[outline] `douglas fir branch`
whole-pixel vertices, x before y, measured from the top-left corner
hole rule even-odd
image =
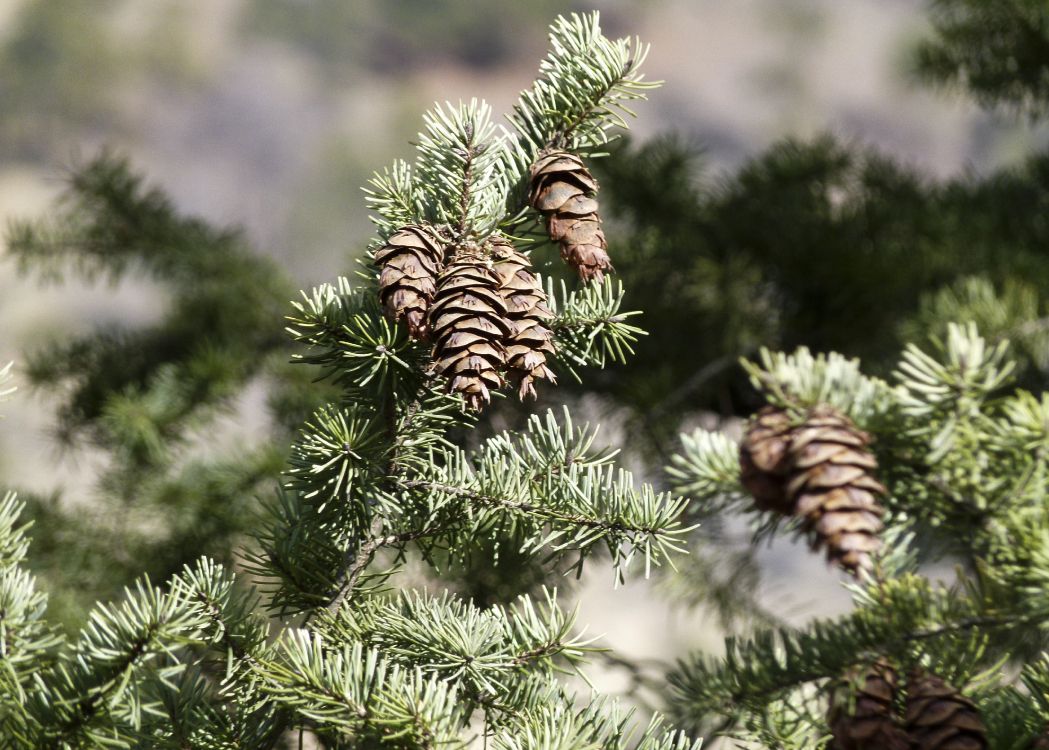
[[[364,284],[343,278],[309,291],[295,305],[287,327],[300,353],[295,360],[328,377],[324,388],[311,380],[313,410],[290,447],[280,487],[238,560],[238,573],[203,556],[158,587],[143,577],[119,603],[97,605],[79,633],[67,638],[47,621],[47,597],[25,566],[29,539],[18,519],[23,506],[7,494],[0,503],[0,748],[255,750],[312,746],[340,748],[541,750],[545,748],[631,750],[698,750],[699,741],[669,726],[660,715],[639,723],[616,699],[576,693],[561,673],[580,668],[594,648],[552,590],[522,595],[512,604],[483,607],[451,593],[439,596],[405,590],[399,573],[405,556],[447,571],[483,554],[496,566],[504,548],[547,576],[577,570],[599,551],[621,581],[633,568],[661,566],[683,548],[685,499],[634,479],[599,442],[595,428],[574,422],[568,411],[533,415],[520,430],[456,442],[476,426],[477,412],[508,382],[524,397],[563,375],[624,360],[641,331],[629,324],[620,283],[601,275],[610,269],[593,199],[595,184],[578,160],[599,149],[649,87],[638,70],[646,49],[635,42],[605,38],[595,14],[558,19],[538,79],[514,107],[511,131],[495,127],[483,102],[441,106],[426,114],[414,162],[398,161],[371,182],[369,197],[379,235]],[[127,233],[142,230],[136,250],[161,235],[181,234],[180,250],[210,236],[202,222],[181,220],[158,191],[145,190],[124,164],[100,159],[72,187],[57,224],[22,226],[15,244],[23,253],[85,253],[99,266],[125,267]],[[581,268],[584,283],[539,282],[549,244],[539,225],[546,218],[568,262]],[[532,166],[553,147],[572,155],[570,169],[549,165],[532,191]]]
[[[537,217],[544,222],[549,240],[558,243],[562,259],[586,282],[600,285],[612,268],[596,200],[598,186],[582,157],[608,140],[611,128],[625,125],[626,102],[644,97],[647,85],[638,71],[646,50],[641,45],[604,40],[590,21],[577,18],[555,25],[555,46],[533,88],[523,93],[510,118],[512,130],[494,128],[485,104],[439,108],[427,116],[414,166],[402,161],[374,179],[371,200],[383,238],[372,256],[379,269],[379,297],[389,317],[405,325],[411,338],[432,343],[430,371],[442,379],[448,392],[461,395],[469,409],[481,410],[508,381],[516,385],[520,397],[536,396],[536,383],[557,380],[550,359],[557,352],[556,319],[533,265],[532,250],[539,238],[528,234]]]

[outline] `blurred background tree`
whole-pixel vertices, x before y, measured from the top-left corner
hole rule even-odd
[[[65,272],[115,285],[125,274],[134,273],[156,280],[156,301],[166,309],[159,321],[140,327],[106,325],[83,335],[38,342],[23,355],[23,375],[33,386],[55,396],[54,439],[69,450],[90,450],[102,456],[93,488],[70,491],[72,505],[60,494],[32,498],[29,509],[36,522],[37,559],[54,593],[53,607],[70,621],[145,570],[154,580],[169,578],[191,558],[209,553],[228,560],[253,511],[256,493],[282,469],[290,437],[310,412],[309,404],[300,404],[287,363],[289,346],[272,324],[281,317],[291,285],[274,263],[250,252],[240,232],[216,229],[178,214],[164,195],[143,185],[124,160],[105,154],[75,169],[60,204],[45,221],[12,223],[7,234],[8,253],[23,271],[58,284]],[[271,381],[265,413],[250,420],[262,436],[245,446],[213,433],[218,416],[258,380]],[[83,504],[85,494],[97,502]]]
[[[20,384],[36,387],[36,409],[66,452],[28,500],[38,522],[32,559],[71,624],[83,616],[83,604],[116,592],[143,568],[160,577],[201,553],[230,558],[261,486],[275,481],[291,436],[311,407],[298,385],[313,374],[285,364],[294,349],[272,333],[295,289],[352,270],[371,233],[357,186],[419,128],[414,102],[525,83],[542,48],[538,30],[573,3],[321,2],[78,3],[12,0],[0,4],[0,134],[0,215],[47,219],[13,224],[5,236],[10,260],[0,268],[0,361],[17,359]],[[879,4],[768,0],[745,10],[735,3],[620,2],[604,10],[609,34],[628,26],[656,45],[650,69],[670,82],[653,104],[665,125],[614,146],[618,158],[595,162],[617,270],[648,331],[630,365],[589,375],[586,389],[548,389],[546,400],[574,399],[614,426],[612,433],[640,465],[655,471],[684,422],[731,420],[759,403],[736,361],[761,345],[787,350],[801,344],[863,357],[867,373],[885,373],[904,341],[943,331],[949,320],[976,319],[985,335],[1013,339],[1023,385],[1043,388],[1049,368],[1046,300],[1049,160],[1041,117],[1049,92],[1049,11],[1037,0],[987,4],[974,0]],[[732,527],[707,518],[684,580],[692,598],[710,602],[725,619],[777,619],[775,602],[757,597],[759,561]],[[495,570],[483,550],[452,582],[484,603],[503,600],[540,581],[510,561]],[[16,485],[40,472],[38,460],[0,468]],[[891,84],[863,86],[873,59],[886,65]],[[516,424],[521,414],[508,405],[492,415],[498,427]],[[93,157],[106,142],[129,154],[134,166],[115,156]],[[18,440],[22,456],[45,454],[39,440]],[[968,92],[987,112],[928,85]],[[77,150],[85,153],[61,182],[52,178]],[[38,292],[15,269],[29,277],[63,282]],[[929,26],[918,40],[910,29],[923,17]]]
[[[652,333],[640,342],[636,360],[602,382],[608,395],[637,413],[649,427],[658,447],[673,432],[681,414],[705,408],[729,416],[747,411],[754,402],[736,361],[762,344],[790,349],[799,345],[861,357],[875,373],[886,374],[902,341],[942,333],[947,321],[976,319],[991,336],[1015,339],[1023,356],[1021,379],[1028,388],[1045,384],[1047,347],[1044,295],[1038,294],[1049,282],[1049,226],[1041,219],[1049,205],[1049,163],[1045,154],[1033,154],[1023,165],[980,177],[971,175],[939,183],[886,156],[827,136],[803,143],[792,139],[777,144],[729,178],[715,181],[702,166],[701,152],[670,137],[635,147],[625,142],[603,176],[613,211],[627,227],[613,242],[617,267]],[[678,344],[688,330],[690,346]]]

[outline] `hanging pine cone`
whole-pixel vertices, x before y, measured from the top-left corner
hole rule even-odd
[[[427,312],[435,293],[437,276],[443,265],[443,243],[432,228],[419,225],[407,225],[391,235],[384,246],[375,253],[375,262],[380,268],[379,291],[380,299],[390,317],[397,321],[405,321],[412,338],[425,339],[429,333],[426,321]]]
[[[786,514],[791,514],[792,504],[786,494],[786,479],[789,468],[787,461],[787,452],[790,442],[792,423],[786,411],[772,406],[765,406],[749,423],[740,447],[741,484],[754,496],[756,506],[760,509]]]
[[[499,278],[479,248],[467,248],[460,251],[438,278],[436,295],[429,311],[428,322],[434,338],[433,358],[435,371],[448,379],[447,391],[462,394],[470,408],[478,410],[490,402],[490,391],[501,387],[503,381],[498,372],[506,365],[506,351],[502,343],[511,333],[505,302],[499,291]]]
[[[914,747],[918,750],[986,750],[988,746],[985,727],[974,704],[937,676],[917,670],[909,675],[907,687],[905,726]]]
[[[848,417],[823,404],[810,411],[803,423],[793,431],[788,451],[789,477],[786,490],[793,505],[793,514],[802,519],[802,529],[815,535],[815,543],[826,547],[828,559],[853,573],[871,567],[870,554],[879,548],[884,509],[876,497],[887,490],[871,474],[877,467],[877,461],[869,449],[870,436],[856,427]]]
[[[828,559],[853,573],[871,567],[870,554],[878,548],[884,510],[876,497],[886,490],[871,474],[878,464],[868,448],[870,437],[856,428],[850,419],[825,404],[811,410],[800,423],[794,423],[785,409],[767,405],[750,421],[740,447],[741,483],[753,495],[757,508],[800,517],[803,530],[814,537],[814,545],[826,547]]]
[[[853,673],[846,681],[847,695],[834,697],[828,719],[833,737],[832,750],[906,750],[910,747],[907,736],[895,720],[894,701],[898,684],[898,674],[886,661],[880,660],[867,667],[862,673]],[[854,696],[852,712],[846,709]],[[857,686],[857,677],[863,679]]]
[[[556,377],[546,364],[547,354],[554,354],[553,335],[546,323],[554,317],[546,305],[546,296],[531,270],[529,260],[516,251],[504,237],[493,240],[493,268],[499,279],[499,292],[504,300],[511,331],[506,340],[506,361],[510,377],[518,383],[520,400],[529,395],[536,399],[535,381],[545,379],[556,383]]]
[[[560,150],[553,150],[540,155],[532,166],[529,197],[530,205],[546,217],[549,237],[560,244],[560,252],[564,261],[575,268],[584,280],[596,279],[600,283],[604,272],[612,268],[598,210],[598,203],[594,196],[599,186],[578,155]]]

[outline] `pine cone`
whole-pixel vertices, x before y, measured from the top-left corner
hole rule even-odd
[[[914,747],[920,750],[986,750],[988,746],[985,727],[974,704],[938,677],[916,670],[908,678],[905,723],[906,729]]]
[[[470,408],[478,410],[490,402],[490,391],[501,387],[503,382],[499,372],[506,365],[506,350],[501,342],[511,334],[511,324],[507,317],[506,303],[499,292],[499,278],[477,247],[461,250],[438,278],[436,295],[429,311],[428,322],[434,338],[433,360],[435,370],[448,379],[448,391],[462,394]]]
[[[850,419],[825,404],[812,409],[801,424],[794,426],[786,410],[770,405],[761,410],[749,424],[740,447],[741,482],[754,498],[758,509],[801,517],[803,530],[814,536],[814,546],[826,546],[828,559],[853,573],[871,567],[870,554],[878,548],[884,510],[876,497],[886,490],[871,474],[878,464],[868,448],[870,437],[856,428]]]
[[[801,518],[803,530],[815,534],[815,544],[826,546],[828,559],[853,573],[871,567],[870,554],[880,546],[879,534],[883,527],[881,519],[885,511],[876,497],[887,490],[870,473],[877,468],[877,461],[868,448],[870,436],[857,428],[848,417],[823,404],[812,410],[803,423],[792,432],[788,453],[789,477],[785,490],[792,503],[792,513]]]
[[[560,252],[564,261],[575,268],[584,280],[596,279],[599,283],[603,278],[603,272],[612,268],[598,210],[598,203],[594,196],[599,186],[578,155],[560,150],[555,150],[541,154],[532,166],[529,199],[530,205],[546,217],[548,234],[552,240],[560,243]]]
[[[529,260],[516,251],[506,238],[493,239],[493,268],[499,279],[499,292],[504,300],[511,332],[506,341],[506,360],[510,375],[519,385],[519,396],[522,401],[528,395],[536,399],[534,381],[544,379],[556,383],[556,377],[546,364],[546,354],[554,354],[553,335],[545,323],[554,317],[546,305],[546,296],[531,270]]]
[[[907,750],[910,746],[906,734],[896,723],[893,704],[898,687],[898,674],[886,661],[880,660],[870,665],[863,673],[853,673],[846,679],[849,700],[855,691],[855,703],[851,713],[844,708],[851,700],[834,702],[828,718],[833,738],[830,750]],[[857,687],[857,677],[862,677],[862,683]]]
[[[375,262],[381,269],[379,283],[380,300],[393,320],[406,322],[411,337],[424,340],[430,334],[426,322],[428,309],[433,299],[436,288],[436,278],[443,264],[443,243],[432,228],[418,225],[407,225],[391,235],[384,246],[375,253]]]
[[[754,496],[756,506],[761,509],[790,515],[793,507],[786,494],[786,479],[789,468],[787,461],[787,452],[790,443],[791,421],[785,410],[766,405],[749,423],[740,447],[741,484]]]

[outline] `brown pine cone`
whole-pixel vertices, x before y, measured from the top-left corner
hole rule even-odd
[[[564,261],[575,268],[584,280],[596,279],[599,283],[603,278],[603,273],[612,269],[598,211],[598,203],[594,196],[598,188],[597,183],[579,156],[562,150],[554,150],[542,153],[531,167],[529,204],[547,218],[547,229],[549,237],[560,244],[560,252]]]
[[[974,704],[937,676],[918,670],[909,674],[905,716],[905,727],[913,747],[919,750],[986,750],[988,746],[985,727]]]
[[[879,660],[860,672],[853,672],[845,681],[846,695],[833,696],[831,709],[828,718],[833,738],[830,750],[907,750],[910,746],[907,736],[895,719],[894,701],[898,685],[898,674],[886,661]],[[851,713],[847,709],[854,694],[855,699]],[[862,682],[857,685],[857,678],[862,678]]]
[[[766,406],[749,422],[740,447],[740,464],[742,485],[752,494],[759,509],[788,514],[792,512],[792,503],[786,496],[786,479],[789,468],[787,461],[787,451],[790,443],[792,424],[787,411],[771,406]]]
[[[432,228],[419,225],[408,225],[390,235],[386,243],[375,255],[375,263],[380,267],[379,292],[380,299],[391,319],[406,322],[410,334],[413,338],[424,339],[428,336],[427,313],[436,291],[436,278],[443,265],[444,248],[442,240]]]
[[[546,364],[548,354],[554,354],[553,334],[546,324],[554,317],[546,305],[546,296],[531,268],[529,260],[516,251],[508,240],[500,237],[492,241],[493,268],[500,281],[499,292],[505,303],[511,332],[505,342],[509,375],[518,383],[520,400],[529,395],[536,399],[535,381],[545,379],[556,383],[556,376]]]
[[[479,248],[469,247],[461,250],[438,278],[436,295],[429,311],[428,321],[434,340],[433,358],[435,371],[446,377],[448,392],[462,393],[470,409],[479,410],[490,402],[490,391],[501,387],[503,382],[499,372],[506,364],[506,350],[502,342],[512,333],[505,302],[499,291],[500,280]]]
[[[802,519],[802,528],[814,535],[814,545],[826,547],[827,559],[854,573],[872,568],[870,555],[879,548],[884,510],[877,497],[887,491],[872,475],[878,464],[869,449],[870,436],[857,428],[848,417],[823,404],[811,410],[803,423],[792,432],[788,453],[789,475],[785,491],[792,504],[792,513]]]
[[[886,490],[872,475],[878,464],[869,449],[870,436],[855,427],[849,418],[825,404],[812,409],[800,423],[794,423],[785,408],[766,406],[750,421],[740,447],[741,483],[754,496],[756,508],[800,517],[802,529],[812,537],[814,546],[825,546],[828,559],[853,573],[871,568],[871,552],[879,549],[884,509],[876,497]]]

